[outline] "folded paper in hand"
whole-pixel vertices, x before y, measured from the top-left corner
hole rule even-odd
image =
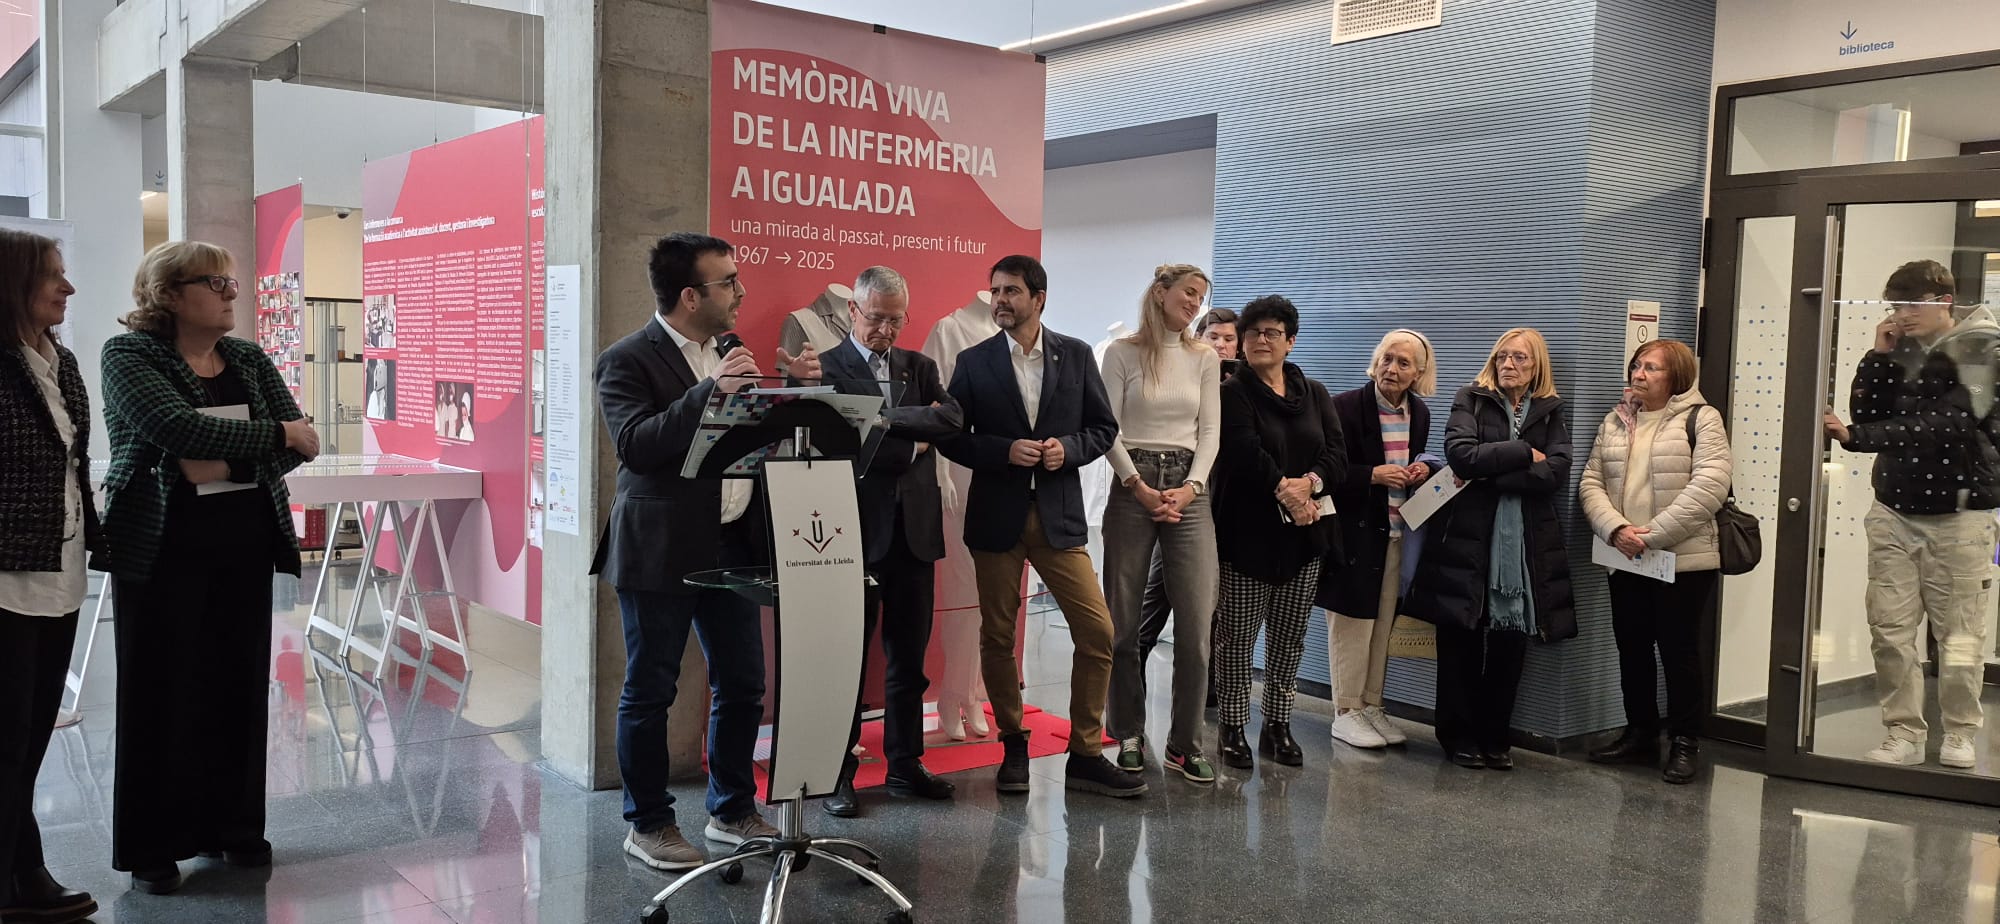
[[[198,497],[244,490],[256,487],[256,483],[245,483],[225,480],[199,484],[195,486]],[[203,414],[223,419],[246,421],[250,419],[248,404],[204,407],[199,409]]]
[[[1649,549],[1636,560],[1599,539],[1593,541],[1592,562],[1603,567],[1625,571],[1668,583],[1674,583],[1676,554],[1670,551]]]
[[[1401,516],[1410,529],[1418,528],[1462,490],[1450,467],[1445,466],[1412,491],[1400,508]]]

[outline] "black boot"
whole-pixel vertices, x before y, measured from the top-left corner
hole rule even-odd
[[[1590,761],[1601,763],[1631,763],[1650,764],[1656,761],[1658,756],[1658,735],[1656,730],[1629,725],[1612,744],[1588,752]]]
[[[996,775],[996,790],[1007,793],[1027,793],[1030,789],[1028,739],[1026,731],[1001,736],[1004,752],[1003,760]]]
[[[1301,766],[1303,762],[1302,751],[1290,734],[1288,722],[1266,722],[1261,732],[1258,749],[1260,754],[1271,758],[1281,765],[1290,766]]]
[[[893,763],[886,774],[885,786],[893,793],[933,800],[946,800],[951,798],[955,791],[954,784],[932,773],[917,760],[911,760],[905,763]]]
[[[841,818],[851,818],[858,817],[860,813],[857,795],[854,788],[851,775],[843,773],[837,782],[835,791],[822,802],[823,810],[829,815]]]
[[[1669,754],[1662,775],[1664,781],[1671,784],[1690,784],[1695,778],[1699,764],[1699,746],[1697,738],[1686,736],[1676,736],[1671,739]]]
[[[0,919],[10,923],[17,921],[44,924],[66,924],[83,921],[98,910],[98,905],[89,893],[65,888],[51,877],[46,868],[42,867],[28,873],[16,876],[14,880],[14,897],[12,905],[0,909]]]
[[[1242,725],[1220,725],[1218,740],[1218,753],[1225,765],[1239,769],[1251,769],[1254,765],[1254,760]]]

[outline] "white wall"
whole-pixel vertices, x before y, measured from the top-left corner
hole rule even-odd
[[[362,295],[362,216],[357,210],[346,219],[331,216],[311,218],[305,221],[306,234],[304,280],[307,297],[315,299],[360,299]]]
[[[1717,85],[1985,51],[2000,47],[2000,4],[1990,0],[1913,0],[1901,3],[1885,3],[1880,0],[1716,0],[1716,29],[1713,65],[1714,79]],[[1841,49],[1859,44],[1893,42],[1893,49],[1841,55]],[[1851,26],[1856,31],[1851,40],[1840,35]]]
[[[40,138],[0,137],[0,195],[37,199],[44,194],[47,183],[47,171],[43,155],[44,146]],[[44,125],[44,101],[40,70],[26,78],[16,89],[0,102],[0,122],[30,125]]]
[[[1043,260],[1051,278],[1047,322],[1051,328],[1093,343],[1102,338],[1108,325],[1121,320],[1136,329],[1138,297],[1158,265],[1173,261],[1213,267],[1215,151],[1204,150],[1047,171],[1045,177]]]

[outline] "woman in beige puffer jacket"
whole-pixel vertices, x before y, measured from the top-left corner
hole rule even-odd
[[[1578,497],[1595,536],[1631,558],[1656,549],[1675,554],[1675,579],[1671,584],[1623,571],[1611,571],[1609,581],[1627,727],[1615,743],[1590,753],[1599,762],[1655,762],[1658,754],[1659,721],[1653,651],[1657,647],[1668,690],[1667,732],[1672,744],[1662,778],[1671,783],[1692,782],[1698,761],[1698,729],[1704,697],[1698,626],[1715,596],[1720,564],[1715,517],[1730,492],[1731,468],[1729,437],[1720,411],[1706,406],[1695,384],[1697,369],[1692,350],[1677,341],[1655,340],[1641,346],[1631,361],[1629,395],[1603,420],[1581,480]],[[1689,445],[1689,420],[1692,413],[1696,439]]]

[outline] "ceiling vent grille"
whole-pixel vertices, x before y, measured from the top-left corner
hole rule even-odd
[[[1339,44],[1439,26],[1442,21],[1443,0],[1336,0],[1331,43]]]

